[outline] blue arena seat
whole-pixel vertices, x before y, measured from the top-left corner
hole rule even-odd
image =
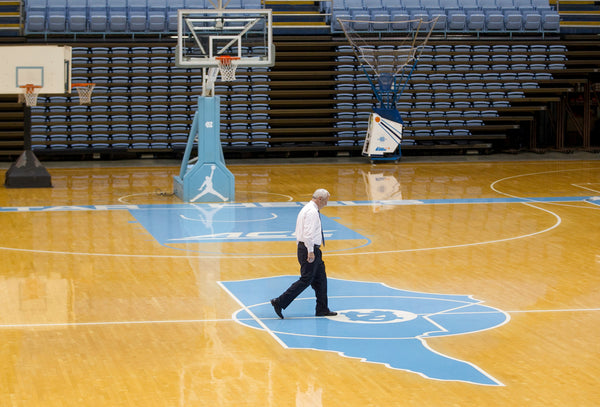
[[[485,26],[485,15],[482,11],[474,10],[467,13],[467,29],[474,31],[482,31]]]
[[[567,51],[567,47],[565,45],[559,44],[550,44],[547,46],[547,50],[552,53],[564,53]]]
[[[485,23],[485,27],[487,31],[502,31],[505,29],[504,20],[504,15],[499,11],[495,9],[489,9],[485,11],[486,18]]]
[[[404,0],[402,3],[403,8],[409,12],[410,13],[411,13],[415,10],[421,10],[421,5],[419,0]]]
[[[550,54],[549,56],[548,54],[547,60],[551,62],[548,63],[560,63],[566,61],[567,57],[563,54]]]
[[[438,10],[430,10],[428,19],[432,20],[437,19],[433,29],[437,31],[445,31],[446,29],[447,21],[447,17],[446,12],[440,9],[436,9]]]
[[[89,27],[90,31],[97,32],[106,32],[108,25],[108,11],[107,6],[105,0],[95,0],[90,4],[88,8],[89,14]]]
[[[402,5],[396,0],[381,0],[381,3],[383,7],[384,8],[391,11],[392,10],[402,8]]]
[[[544,44],[531,44],[528,48],[529,51],[533,53],[536,53],[541,54],[546,53],[548,49],[546,45]]]
[[[498,8],[496,1],[497,0],[478,0],[478,2],[479,8],[485,11],[492,10],[497,10]]]
[[[47,19],[47,25],[48,31],[53,32],[64,32],[66,27],[66,17],[67,13],[66,0],[48,0]]]
[[[357,31],[368,31],[370,27],[369,26],[369,21],[372,19],[369,13],[361,9],[362,10],[356,10],[352,12],[352,19],[356,21],[352,21],[352,28]]]
[[[350,11],[357,10],[363,11],[364,9],[362,2],[362,0],[345,0],[344,5],[345,3],[345,9]]]
[[[146,0],[128,0],[128,19],[129,29],[134,32],[145,32],[147,27],[147,19],[148,5]]]
[[[439,0],[439,4],[441,9],[448,11],[453,10],[459,10],[460,8],[458,2],[458,0]]]
[[[542,27],[544,31],[558,31],[560,27],[560,19],[559,15],[556,11],[552,10],[547,10],[549,11],[542,12]]]
[[[534,9],[534,7],[531,0],[513,0],[513,3],[516,8],[522,12],[525,11]]]
[[[463,11],[459,10],[448,10],[447,29],[451,31],[464,31],[467,26],[467,15]]]
[[[148,0],[148,30],[151,32],[162,32],[165,30],[167,19],[167,4],[166,0]]]
[[[412,20],[422,20],[426,21],[430,19],[430,18],[429,14],[427,10],[420,9],[416,9],[414,10],[410,10],[410,15]],[[414,21],[411,28],[413,29],[417,29],[420,23],[419,21]]]
[[[508,64],[492,64],[491,68],[495,71],[499,71],[501,72],[508,71]],[[506,80],[506,75],[505,78]]]
[[[518,54],[512,53],[514,54],[510,55],[510,60],[514,62],[519,62],[526,61],[528,58],[529,57],[525,54]],[[539,24],[538,25],[539,27]]]
[[[176,32],[178,23],[178,9],[184,8],[184,4],[183,0],[169,0],[167,4],[167,30],[170,32]]]
[[[458,0],[459,8],[464,11],[468,13],[475,10],[481,10],[478,4],[478,0]]]
[[[491,55],[491,60],[493,63],[506,62],[510,60],[510,56],[502,51],[497,50],[493,49],[494,55]]]
[[[243,7],[242,0],[230,0],[227,2],[223,2],[224,5],[227,4],[227,7],[225,8],[232,9],[240,9]],[[204,5],[204,8],[209,7],[208,4],[211,4],[209,3]]]
[[[374,21],[371,25],[373,31],[388,31],[390,27],[389,21],[391,17],[388,11],[384,10],[378,10],[372,13],[372,20]]]
[[[89,6],[89,27],[90,31],[99,32],[103,32],[107,30],[108,24],[108,16],[107,14],[108,10],[106,7],[106,1],[98,1]]]
[[[263,8],[261,2],[261,0],[243,0],[242,3],[241,8],[248,9],[259,9]]]
[[[204,0],[185,0],[184,3],[184,8],[189,9],[201,9],[205,8],[205,4]],[[225,2],[222,3],[225,4]]]
[[[331,5],[332,10],[345,10],[345,1],[343,0],[332,0]]]
[[[430,75],[430,80],[434,81],[431,86],[433,90],[438,91],[447,91],[450,86],[450,84],[448,82],[444,81],[435,81],[432,79],[431,78],[432,75]]]
[[[533,7],[540,12],[553,10],[549,3],[549,0],[531,0],[532,4]]]
[[[500,82],[489,82],[485,83],[485,88],[488,89],[497,90],[503,88],[503,84]],[[504,85],[508,86],[512,83],[507,83]]]
[[[509,31],[520,31],[523,27],[523,18],[522,13],[515,9],[504,9],[505,23],[505,29]]]
[[[123,32],[127,31],[127,5],[126,0],[110,0],[108,7],[108,11],[109,21],[108,19],[109,30],[113,32]]]
[[[68,0],[67,18],[68,20],[68,30],[72,32],[83,32],[87,31],[87,24],[88,20],[87,11],[87,4],[86,0]]]
[[[503,11],[509,9],[516,9],[515,5],[513,0],[495,0],[495,1],[497,8]]]
[[[406,10],[399,9],[397,10],[391,10],[391,30],[396,31],[403,31],[408,30],[409,26],[408,20],[410,19],[410,16]]]
[[[506,97],[506,94],[502,91],[490,91],[492,92],[488,92],[488,97],[491,99],[502,99]],[[511,93],[513,92],[508,92]]]
[[[368,10],[372,12],[376,10],[382,10],[386,9],[384,8],[382,0],[363,0],[363,7],[367,10]]]

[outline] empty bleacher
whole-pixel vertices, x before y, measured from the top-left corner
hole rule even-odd
[[[69,43],[73,46],[73,82],[96,83],[91,106],[81,106],[76,94],[41,96],[32,113],[31,134],[34,151],[42,157],[87,156],[176,156],[184,150],[202,82],[202,71],[174,66],[174,40],[161,34],[173,32],[173,14],[178,7],[205,8],[203,0],[102,2],[39,0],[27,0],[26,39],[34,41]],[[505,17],[502,29],[495,31],[485,25],[479,29],[450,27],[450,13],[467,11],[469,2],[435,0],[446,14],[446,24],[431,39],[397,105],[404,121],[403,150],[465,150],[496,151],[526,147],[564,146],[569,128],[563,117],[571,114],[568,102],[576,90],[589,89],[597,79],[597,52],[589,52],[585,42],[561,38],[554,28],[547,30],[542,22],[534,30],[507,28]],[[227,155],[360,154],[367,129],[367,120],[376,102],[366,77],[343,35],[335,29],[336,11],[360,10],[374,20],[392,9],[397,2],[337,1],[320,3],[324,14],[332,20],[331,32],[326,35],[276,37],[276,65],[270,68],[239,68],[234,83],[217,82],[216,93],[222,97],[221,130],[223,150]],[[13,156],[21,152],[24,115],[13,100],[1,103],[0,127],[3,156]],[[395,48],[394,24],[366,25],[378,48]],[[521,11],[555,10],[547,2],[532,0],[526,2],[511,1]],[[478,10],[496,10],[510,4],[498,0],[476,3]],[[583,119],[580,144],[589,145],[589,119]],[[429,3],[419,0],[420,11],[434,10]],[[241,0],[238,7],[257,3]],[[136,40],[139,33],[146,33],[143,41]],[[412,3],[403,1],[403,11]]]
[[[406,0],[402,2],[381,0],[334,0],[318,2],[322,17],[315,15],[318,24],[322,25],[321,19],[328,23],[332,32],[341,32],[338,19],[354,19],[353,28],[358,31],[375,31],[384,32],[408,30],[406,21],[420,18],[427,20],[438,18],[435,30],[446,32],[556,32],[560,29],[558,10],[546,0]],[[210,0],[112,0],[104,1],[82,0],[25,0],[25,30],[26,34],[89,33],[175,33],[177,28],[176,11],[181,8],[194,9],[214,8]],[[228,9],[245,8],[261,8],[265,5],[256,0],[230,0],[227,4]],[[284,14],[292,22],[293,18],[289,12]],[[278,7],[271,2],[268,7]]]
[[[350,25],[355,31],[406,31],[410,25],[406,21],[418,19],[431,20],[438,19],[434,30],[446,32],[556,32],[559,28],[558,11],[545,0],[407,0],[402,2],[381,0],[334,0],[326,11],[331,14],[331,25],[334,32],[342,29],[338,20],[354,20]]]
[[[549,105],[560,101],[560,95],[571,91],[577,79],[559,80],[554,76],[567,70],[566,47],[558,45],[542,46],[515,44],[510,46],[457,44],[446,43],[430,44],[398,104],[405,123],[404,148],[462,148],[476,146],[489,149],[497,141],[504,142],[511,133],[525,134],[527,138],[535,137],[533,125],[536,112],[546,111]],[[94,82],[96,86],[92,106],[79,106],[77,95],[44,97],[33,110],[32,129],[33,145],[38,153],[88,154],[93,153],[168,153],[181,151],[185,145],[197,98],[201,90],[201,72],[174,66],[172,47],[158,44],[128,46],[75,46],[73,56],[73,82]],[[315,151],[359,152],[366,133],[368,116],[376,101],[366,78],[348,47],[337,42],[321,42],[322,52],[315,52],[316,43],[291,42],[279,44],[279,61],[274,68],[258,70],[239,69],[235,83],[217,83],[216,92],[222,99],[221,130],[224,150],[228,153]],[[312,60],[302,62],[305,47],[311,49]]]

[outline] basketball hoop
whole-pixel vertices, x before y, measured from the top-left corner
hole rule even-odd
[[[89,104],[91,103],[91,97],[95,84],[93,83],[71,83],[71,90],[76,87],[80,101],[80,105]]]
[[[24,90],[23,94],[19,94],[19,102],[24,102],[28,106],[37,106],[37,101],[39,90],[43,86],[29,84],[18,86]]]
[[[228,82],[229,81],[233,81],[236,79],[235,74],[237,66],[233,61],[241,59],[238,57],[234,57],[227,55],[223,55],[215,57],[216,61],[217,60],[222,81]]]

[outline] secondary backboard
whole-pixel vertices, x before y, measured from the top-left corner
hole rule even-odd
[[[25,92],[21,86],[30,84],[40,87],[39,92],[43,94],[64,94],[70,92],[71,86],[71,61],[72,51],[70,46],[42,45],[29,46],[31,45],[17,46],[0,46],[0,94],[21,94]]]
[[[272,66],[275,61],[275,54],[272,36],[272,9],[179,9],[178,14],[178,40],[176,54],[176,65],[182,67],[216,67],[218,63],[215,57],[227,55],[238,58],[232,62],[238,66]]]

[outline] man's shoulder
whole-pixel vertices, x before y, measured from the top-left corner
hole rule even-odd
[[[306,203],[302,209],[302,210],[309,211],[318,211],[318,207],[317,206],[313,201],[309,201],[307,204]]]
[[[299,213],[305,214],[315,212],[313,213],[317,213],[318,211],[318,207],[317,209],[316,205],[312,204],[312,201],[310,201],[302,207]]]

